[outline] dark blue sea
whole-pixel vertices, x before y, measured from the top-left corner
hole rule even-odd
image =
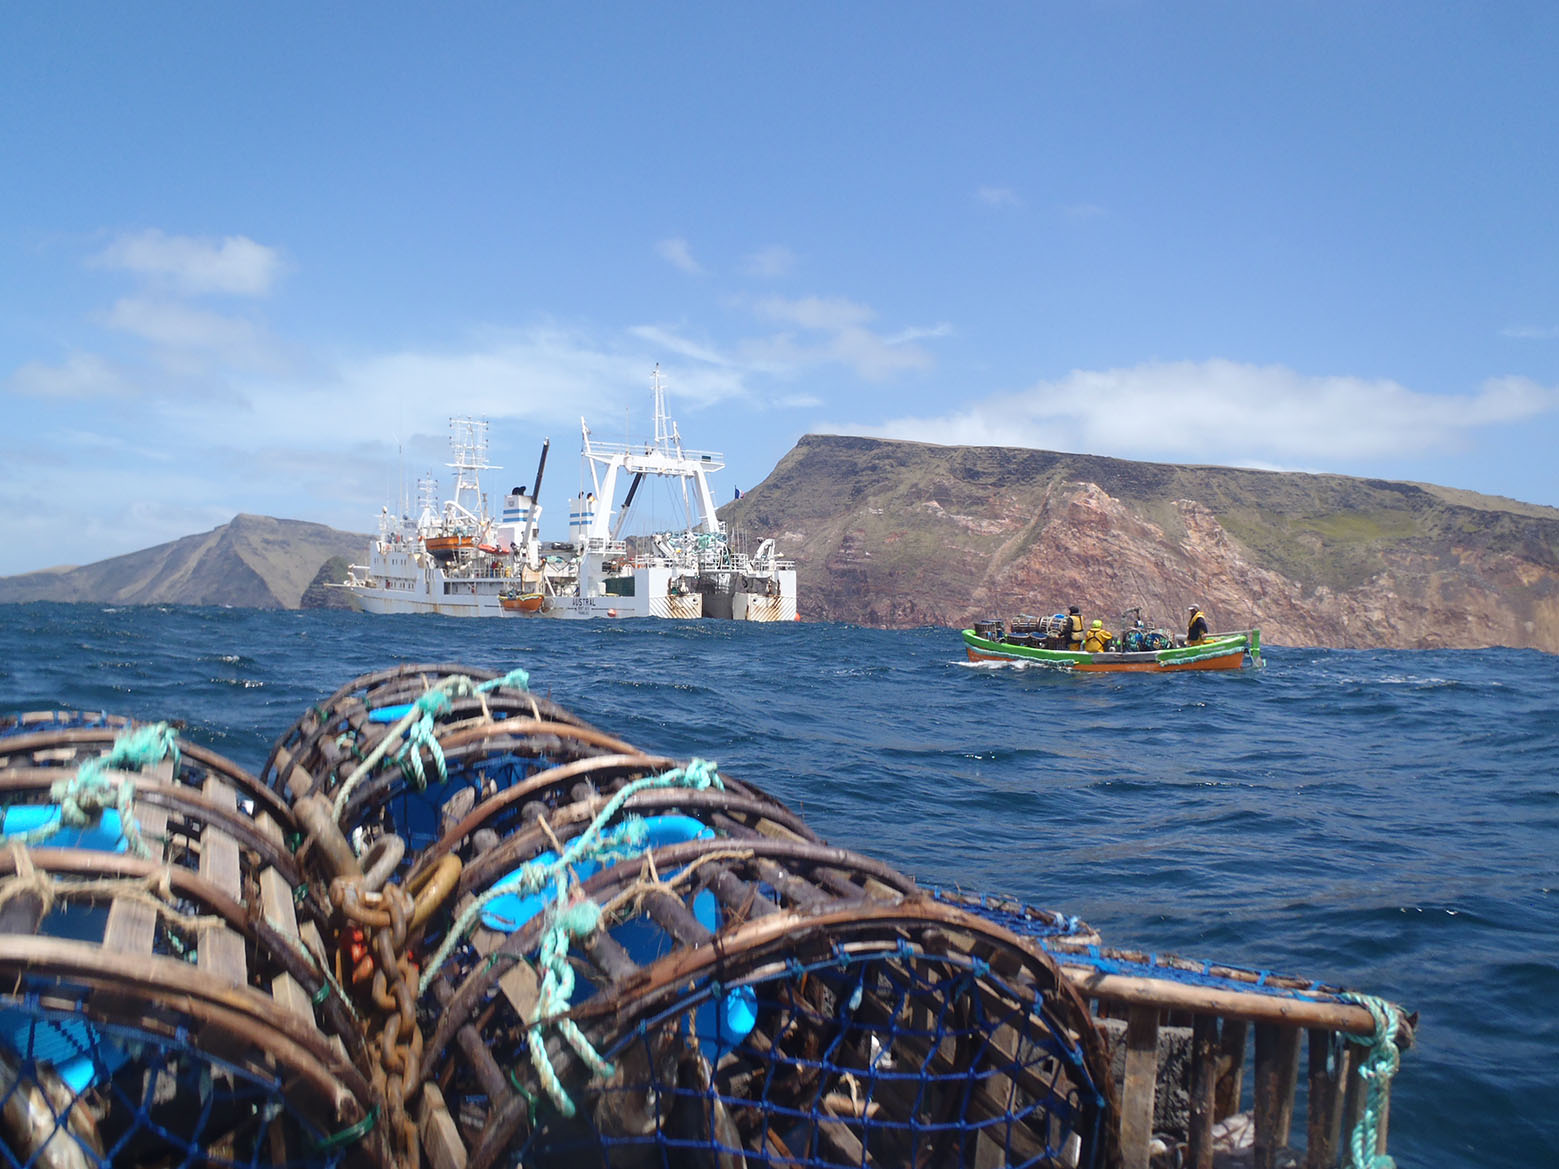
[[[1270,647],[1266,670],[1169,676],[1084,676],[968,665],[955,630],[883,631],[823,624],[488,621],[334,613],[32,604],[0,607],[0,713],[43,708],[104,709],[146,719],[184,719],[185,734],[253,770],[304,708],[360,674],[401,662],[448,662],[532,672],[532,688],[643,748],[710,759],[795,806],[829,841],[882,858],[929,882],[1003,893],[1082,916],[1111,943],[1308,976],[1381,995],[1421,1013],[1418,1045],[1406,1055],[1391,1100],[1391,1150],[1401,1166],[1554,1166],[1559,1153],[1559,658],[1528,651],[1329,651]]]

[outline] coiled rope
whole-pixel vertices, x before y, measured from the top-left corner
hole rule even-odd
[[[436,766],[440,783],[448,779],[444,756],[434,732],[437,715],[451,708],[451,696],[488,693],[499,688],[528,690],[529,676],[527,670],[516,668],[501,676],[476,685],[467,675],[455,675],[442,679],[418,698],[372,751],[342,783],[333,806],[334,817],[339,821],[352,793],[383,758],[393,744],[404,734],[407,739],[395,757],[396,762],[410,768],[408,779],[419,791],[426,787],[427,780],[420,747],[427,746]]]
[[[569,1011],[576,977],[567,957],[571,941],[591,935],[601,925],[601,906],[573,895],[571,866],[589,859],[604,867],[641,855],[647,851],[647,828],[642,816],[629,816],[610,831],[605,827],[634,795],[647,789],[677,787],[693,790],[724,789],[715,764],[696,758],[685,766],[630,782],[611,797],[586,828],[553,858],[532,860],[467,905],[428,964],[419,982],[419,996],[425,993],[439,970],[470,932],[484,907],[506,894],[532,895],[551,884],[556,895],[544,918],[537,962],[542,974],[535,1014],[529,1023],[529,1055],[544,1088],[562,1115],[572,1117],[576,1110],[547,1055],[543,1029],[553,1024],[594,1074],[610,1076],[614,1066],[603,1058],[571,1019],[557,1017]]]
[[[1369,1048],[1358,1071],[1366,1086],[1364,1107],[1350,1137],[1351,1164],[1356,1169],[1395,1169],[1394,1159],[1386,1154],[1378,1152],[1380,1129],[1389,1101],[1390,1084],[1400,1065],[1400,1056],[1396,1042],[1401,1016],[1400,1009],[1378,997],[1348,991],[1342,997],[1367,1009],[1375,1022],[1375,1033],[1368,1039],[1349,1034],[1348,1040]]]
[[[23,845],[39,844],[67,828],[89,828],[99,823],[104,811],[113,810],[119,815],[121,833],[132,855],[147,860],[152,855],[133,813],[134,784],[122,776],[107,775],[109,771],[140,771],[170,757],[177,768],[179,753],[173,729],[165,721],[133,730],[116,738],[108,753],[86,761],[73,774],[50,785],[50,799],[59,805],[59,816],[14,838]]]

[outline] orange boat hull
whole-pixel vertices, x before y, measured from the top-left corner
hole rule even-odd
[[[1245,651],[1241,649],[1227,654],[1181,664],[1165,664],[1157,662],[1101,662],[1089,663],[1077,662],[1066,665],[1055,664],[1063,668],[1078,672],[1178,672],[1194,670],[1237,670],[1242,668]],[[985,654],[971,647],[965,647],[968,657],[971,662],[991,661],[1008,663],[1026,660],[1009,655]]]
[[[438,556],[451,555],[462,550],[470,550],[476,547],[475,538],[470,536],[442,536],[427,538],[423,543],[429,553]]]

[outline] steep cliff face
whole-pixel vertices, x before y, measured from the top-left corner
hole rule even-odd
[[[806,436],[762,484],[723,511],[742,530],[778,537],[781,551],[797,560],[802,610],[806,617],[888,626],[965,625],[982,616],[1053,612],[1073,602],[1108,622],[1134,605],[1150,623],[1177,626],[1188,603],[1200,603],[1217,629],[1259,625],[1270,642],[1293,645],[1424,648],[1505,645],[1559,652],[1559,510],[1429,486],[1345,477],[1157,464],[1006,448],[965,448],[832,436]]]
[[[212,531],[82,567],[0,578],[0,603],[42,600],[115,604],[196,604],[264,608],[299,608],[307,588],[330,558],[365,554],[369,537],[342,532],[322,525],[253,515],[238,515],[233,521]]]

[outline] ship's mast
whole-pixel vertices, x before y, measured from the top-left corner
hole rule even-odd
[[[656,363],[652,375],[652,380],[654,411],[654,442],[656,450],[668,454],[673,453],[671,443],[675,430],[667,415],[664,386],[662,382],[658,363]]]
[[[484,470],[501,469],[486,462],[488,450],[488,422],[484,419],[450,418],[450,443],[454,461],[446,465],[455,471],[455,485],[451,509],[456,517],[463,515],[473,521],[480,522],[486,512],[481,492],[479,473]]]

